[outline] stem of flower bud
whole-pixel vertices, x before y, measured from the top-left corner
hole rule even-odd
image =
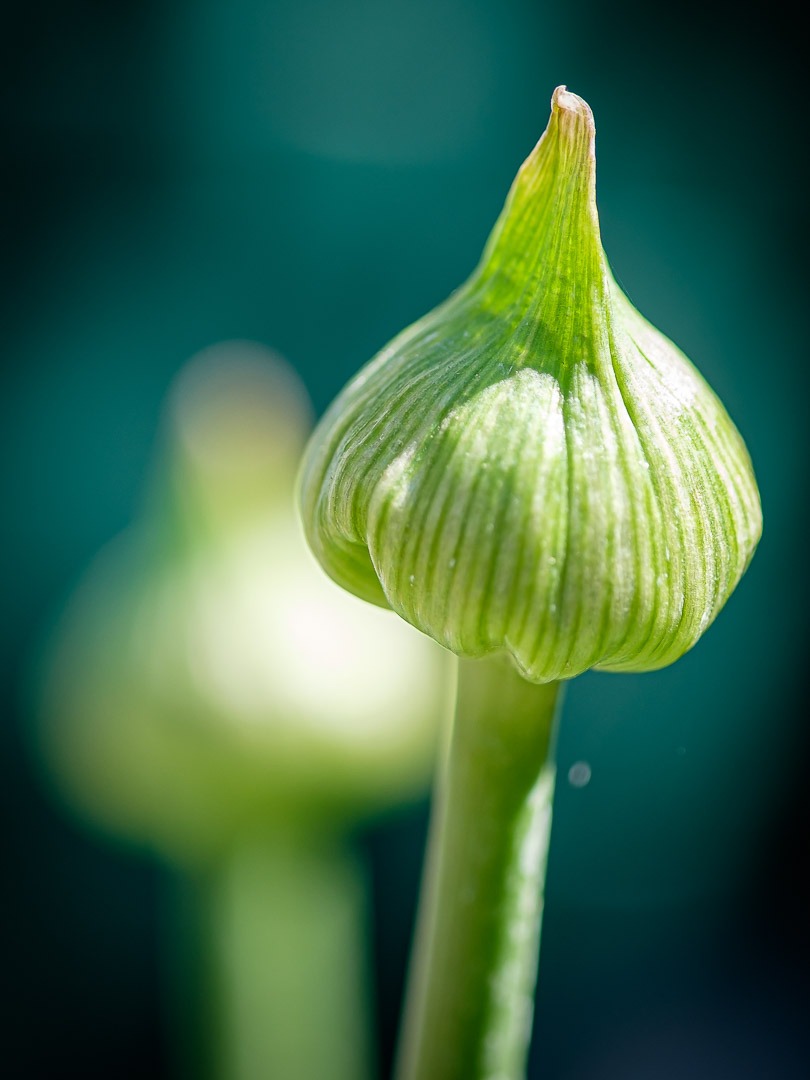
[[[187,1031],[184,1072],[211,1080],[324,1080],[366,1080],[374,1075],[370,1009],[363,926],[367,921],[367,889],[361,865],[340,845],[325,838],[263,834],[242,839],[190,885],[185,907],[197,908],[197,926],[173,979],[178,1009],[190,992],[196,1006],[179,1027]],[[185,927],[191,912],[176,910]],[[175,922],[171,929],[172,943],[181,935]]]
[[[554,750],[560,683],[535,684],[525,681],[507,659],[459,660],[459,689],[454,727],[434,806],[400,1050],[398,1080],[517,1080],[524,1075],[532,1018],[555,773]]]

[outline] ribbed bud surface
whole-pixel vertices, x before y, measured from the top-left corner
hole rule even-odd
[[[327,572],[348,590],[393,610],[452,651],[470,657],[506,649],[526,677],[538,682],[571,677],[591,667],[640,671],[670,664],[695,643],[723,606],[746,568],[761,533],[761,507],[747,449],[720,402],[685,356],[634,309],[614,280],[602,249],[596,208],[593,116],[586,102],[560,87],[554,93],[549,127],[519,172],[477,270],[451,298],[399,335],[349,383],[325,415],[308,446],[302,474],[302,513],[309,542]]]

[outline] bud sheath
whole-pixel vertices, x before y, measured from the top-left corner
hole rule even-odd
[[[302,507],[308,541],[329,574],[350,591],[393,610],[454,652],[472,658],[504,649],[527,679],[539,682],[568,678],[594,666],[612,670],[650,670],[671,663],[695,643],[722,607],[750,561],[762,528],[759,498],[747,450],[722,405],[685,356],[632,307],[610,272],[601,244],[595,198],[594,122],[586,102],[558,87],[547,130],[519,172],[476,271],[451,298],[395,338],[345,389],[322,420],[309,446],[303,470]]]

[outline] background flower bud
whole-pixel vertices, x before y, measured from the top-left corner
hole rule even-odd
[[[293,475],[308,428],[309,406],[296,374],[266,349],[235,341],[207,350],[186,367],[175,387],[166,416],[163,453],[154,472],[150,503],[141,519],[97,557],[57,623],[43,664],[43,749],[50,771],[71,803],[100,825],[185,861],[218,852],[247,829],[313,825],[328,829],[422,793],[431,777],[438,730],[448,691],[447,665],[441,649],[396,619],[347,596],[323,575],[306,548],[293,512]]]

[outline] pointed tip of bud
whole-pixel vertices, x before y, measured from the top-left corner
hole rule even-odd
[[[582,139],[591,144],[591,157],[593,152],[592,145],[596,131],[593,113],[589,105],[584,99],[569,91],[564,84],[556,88],[551,98],[552,120],[556,120],[561,131],[569,133],[573,138]]]
[[[564,143],[580,144],[583,148],[587,146],[586,157],[594,158],[593,144],[596,131],[593,113],[587,102],[577,95],[569,91],[565,85],[560,85],[554,90],[551,100],[551,114],[549,124],[522,165],[518,175],[526,171],[535,169],[546,148],[546,141],[553,130],[558,136],[562,134]]]
[[[162,421],[161,440],[147,494],[153,512],[161,518],[166,514],[189,540],[208,537],[212,528],[227,530],[266,515],[268,506],[289,502],[298,462],[313,423],[312,407],[304,384],[293,366],[275,351],[256,341],[237,339],[214,343],[192,356],[179,371],[169,391]]]
[[[180,370],[171,389],[166,420],[172,441],[198,475],[220,478],[269,461],[293,471],[312,424],[312,408],[305,388],[295,369],[278,353],[258,342],[237,339],[218,342],[199,351]]]
[[[565,85],[560,85],[554,91],[551,100],[552,110],[576,115],[585,119],[592,125],[594,121],[592,110],[585,100],[568,90]]]
[[[526,286],[528,282],[537,280],[551,247],[559,254],[565,251],[568,262],[579,264],[587,259],[602,274],[602,256],[596,200],[595,125],[590,105],[560,84],[551,97],[551,113],[546,129],[520,167],[502,212],[490,236],[480,264],[482,279],[498,280],[504,303],[526,303],[532,295],[537,298],[546,295]],[[569,305],[569,298],[559,289],[552,293]]]

